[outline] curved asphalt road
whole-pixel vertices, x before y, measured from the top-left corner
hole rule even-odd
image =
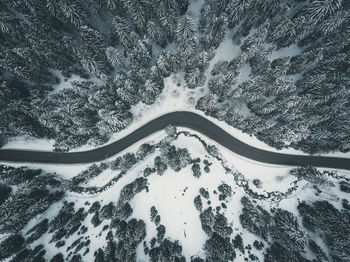
[[[70,164],[77,163],[88,163],[103,160],[125,149],[140,140],[155,132],[165,128],[169,124],[176,126],[185,127],[195,130],[215,141],[235,153],[253,160],[270,164],[296,166],[311,165],[319,167],[333,168],[350,170],[350,159],[345,158],[314,156],[292,155],[267,151],[250,146],[235,138],[225,131],[207,119],[195,113],[183,111],[178,111],[163,115],[153,120],[121,139],[111,144],[95,149],[87,151],[62,153],[40,151],[36,151],[9,149],[4,149],[0,150],[0,161],[23,162],[50,163]]]

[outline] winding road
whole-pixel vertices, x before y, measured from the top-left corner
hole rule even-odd
[[[319,167],[342,169],[350,170],[350,159],[345,158],[305,155],[295,155],[272,152],[256,148],[242,142],[225,131],[209,120],[193,112],[181,111],[176,111],[161,116],[151,121],[119,140],[115,142],[102,147],[91,150],[78,152],[59,153],[55,152],[8,149],[0,149],[0,161],[42,163],[69,164],[94,162],[103,160],[120,152],[133,144],[157,131],[164,129],[169,124],[176,126],[189,128],[197,131],[213,140],[235,153],[242,156],[256,161],[270,164],[294,166],[312,165]]]

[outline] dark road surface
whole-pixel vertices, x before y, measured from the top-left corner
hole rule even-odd
[[[86,163],[100,161],[116,154],[142,139],[157,131],[164,129],[169,124],[176,126],[189,128],[197,131],[213,140],[235,153],[244,157],[260,162],[271,164],[295,166],[311,165],[319,167],[333,168],[350,170],[350,159],[346,158],[297,155],[292,155],[267,151],[250,146],[235,138],[221,128],[205,118],[192,112],[179,111],[166,114],[153,120],[121,139],[111,144],[95,149],[87,151],[62,153],[39,151],[35,151],[11,149],[4,149],[0,150],[0,161],[23,162],[50,163],[70,164],[77,163]]]

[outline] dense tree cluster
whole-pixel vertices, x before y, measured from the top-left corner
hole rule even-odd
[[[77,175],[72,178],[72,186],[77,186],[99,175],[106,169],[108,168],[108,165],[106,163],[102,163],[99,165],[94,164],[90,166],[85,170],[81,172]]]
[[[201,22],[205,25],[204,15],[212,14],[212,10],[216,10],[218,16],[226,15],[228,25],[234,32],[233,40],[240,46],[241,51],[230,62],[218,62],[212,71],[208,84],[210,92],[199,100],[196,107],[204,112],[240,129],[277,148],[292,147],[311,153],[338,150],[345,152],[350,151],[349,136],[349,91],[349,35],[350,7],[347,1],[337,0],[307,1],[252,1],[217,1],[221,4],[208,3],[202,10]],[[289,48],[291,56],[272,55],[278,54],[281,48]],[[243,75],[249,73],[249,78]]]
[[[40,0],[35,2],[3,1],[0,5],[0,84],[1,88],[0,97],[1,112],[0,129],[1,144],[5,143],[8,137],[24,135],[42,138],[54,138],[56,151],[65,151],[86,144],[95,146],[106,142],[112,132],[116,132],[129,125],[133,121],[129,106],[142,102],[152,104],[164,88],[163,77],[169,76],[171,72],[186,71],[186,80],[191,87],[195,87],[203,83],[203,74],[209,60],[208,52],[199,52],[200,41],[195,37],[196,25],[192,17],[185,15],[189,2],[185,0],[163,1],[154,0],[150,1],[95,1]],[[79,76],[82,81],[72,82],[70,88],[52,92],[52,88],[60,82],[59,78],[68,78],[74,75]],[[209,39],[208,44],[216,39]]]
[[[329,186],[334,186],[334,184],[328,180],[327,176],[331,176],[334,175],[334,172],[326,170],[322,172],[320,171],[316,168],[312,166],[306,166],[304,167],[300,167],[290,170],[290,174],[295,176],[300,180],[305,180],[315,185],[322,186],[331,187]]]
[[[113,132],[117,132],[126,127],[134,120],[129,108],[139,102],[153,104],[164,88],[163,78],[177,72],[183,72],[187,88],[196,88],[207,83],[209,92],[198,101],[197,108],[244,131],[277,148],[292,147],[308,152],[319,152],[333,150],[350,151],[349,132],[350,127],[348,111],[349,43],[350,4],[344,0],[300,1],[251,0],[243,1],[205,1],[200,11],[199,22],[186,11],[190,2],[186,0],[161,1],[157,0],[147,1],[112,0],[95,2],[91,1],[41,0],[33,2],[5,1],[0,4],[0,51],[0,103],[2,116],[0,120],[0,145],[6,143],[7,138],[20,135],[55,139],[55,150],[64,151],[86,144],[96,146],[105,143]],[[227,32],[233,32],[233,42],[240,46],[240,50],[231,61],[219,61],[212,69],[208,78],[206,70],[218,47],[222,43]],[[83,80],[71,83],[71,87],[53,92],[52,87],[59,82],[59,78],[67,78],[75,74]],[[278,53],[283,47],[291,51],[291,56],[282,56]]]
[[[202,227],[203,231],[208,235],[208,239],[205,243],[203,248],[205,252],[207,261],[232,261],[236,256],[234,249],[234,245],[230,242],[230,237],[233,232],[233,230],[229,224],[227,219],[224,214],[220,214],[218,211],[215,215],[211,206],[208,207],[202,211],[202,206],[201,199],[201,195],[199,195],[194,199],[194,203],[200,214],[200,220]]]
[[[17,233],[35,216],[45,211],[55,202],[59,200],[63,197],[64,193],[60,188],[61,181],[53,174],[47,174],[40,170],[36,170],[20,167],[21,168],[16,168],[0,165],[0,180],[5,184],[1,186],[1,192],[0,227],[0,231],[2,234],[7,233]],[[12,193],[12,187],[17,189]]]
[[[347,261],[350,255],[348,246],[350,245],[349,228],[350,214],[348,210],[339,210],[327,201],[317,201],[313,203],[309,203],[303,202],[298,205],[298,210],[303,219],[303,224],[307,229],[318,233],[323,238],[319,240],[324,243],[328,248],[330,257],[335,261]]]
[[[161,148],[161,157],[164,161],[166,165],[167,165],[175,171],[179,171],[183,168],[187,166],[191,161],[191,157],[186,148],[176,148],[175,146],[171,145],[167,145]]]
[[[21,235],[15,234],[17,235],[11,235],[4,240],[0,243],[0,259],[2,260],[14,254],[19,251],[22,247],[24,243],[24,239]]]
[[[302,219],[301,221],[292,213],[286,210],[280,209],[272,209],[270,213],[254,203],[244,196],[241,201],[243,205],[243,212],[240,216],[241,225],[252,233],[264,239],[269,244],[264,257],[265,261],[293,261],[297,262],[318,261],[347,261],[349,256],[348,247],[349,243],[348,234],[349,229],[348,224],[350,218],[348,210],[338,210],[333,205],[326,201],[317,201],[312,203],[303,202],[299,203],[298,208],[299,213]],[[312,251],[312,255],[306,253],[307,248]],[[262,246],[258,242],[257,246]],[[310,256],[313,260],[309,260]],[[326,249],[320,247],[326,247]]]
[[[117,207],[121,207],[129,201],[134,198],[135,195],[143,190],[147,188],[147,182],[148,182],[146,178],[140,177],[131,183],[123,187],[120,193],[119,199],[117,205]]]

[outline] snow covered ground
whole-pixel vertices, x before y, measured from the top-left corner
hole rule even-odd
[[[197,25],[199,24],[200,15],[201,9],[205,1],[203,0],[194,0],[196,1],[191,1],[189,6],[188,7],[187,14],[192,17]]]
[[[183,255],[189,260],[191,255],[196,255],[204,257],[202,248],[207,238],[206,234],[202,230],[199,218],[199,213],[196,209],[193,203],[193,199],[199,194],[199,189],[203,187],[210,192],[212,205],[219,206],[220,204],[218,197],[213,195],[213,191],[223,182],[235,188],[235,196],[229,203],[226,215],[232,221],[238,221],[240,206],[240,198],[245,192],[236,186],[231,174],[227,174],[219,162],[211,157],[203,157],[207,154],[203,147],[197,139],[181,136],[173,143],[179,147],[186,147],[190,142],[192,146],[189,149],[192,158],[200,157],[202,159],[208,159],[212,164],[210,173],[205,173],[202,169],[202,175],[199,179],[194,177],[190,165],[178,172],[168,169],[163,176],[154,174],[148,177],[149,192],[143,191],[135,196],[130,203],[134,211],[132,217],[144,220],[146,224],[147,236],[145,240],[148,242],[156,235],[156,228],[153,222],[150,221],[150,207],[155,205],[161,217],[161,222],[166,228],[166,232],[165,237],[174,241],[178,239],[183,248]],[[142,175],[145,167],[152,166],[155,156],[152,156],[132,169],[116,183],[112,187],[100,194],[94,196],[79,194],[69,193],[65,200],[75,202],[75,207],[82,207],[87,200],[91,203],[95,201],[101,201],[102,205],[108,204],[111,200],[117,202],[120,191],[123,187]],[[100,230],[106,223],[95,229],[89,222],[92,216],[90,214],[85,221],[84,225],[87,226],[91,241],[91,247],[103,247],[107,231],[100,234]],[[108,169],[90,182],[89,185],[101,186],[107,183],[118,172]],[[55,254],[62,251],[66,255],[65,248],[57,249],[54,245],[54,243],[48,244],[51,238],[51,234],[46,233],[37,244],[41,243],[45,245],[49,251],[48,254]],[[45,214],[40,216],[40,220],[46,217],[51,217],[57,214],[60,204],[54,204]],[[139,245],[138,252],[138,261],[149,261],[143,252],[142,244]],[[245,236],[245,241],[254,241],[254,236],[247,232],[244,232]],[[68,247],[78,236],[74,235],[65,241]],[[83,258],[87,261],[92,261],[93,257],[92,251]],[[34,225],[39,220],[30,222],[23,231],[24,232]],[[135,151],[138,147],[135,145],[131,147],[131,151]],[[238,232],[239,226],[235,224],[234,226]],[[236,261],[244,261],[243,257]],[[67,178],[69,174],[62,175]],[[64,171],[71,173],[68,169]],[[208,206],[205,202],[203,206]]]
[[[53,150],[54,140],[44,139],[39,139],[27,136],[16,136],[18,137],[9,138],[8,142],[1,148],[4,149],[17,149],[36,150],[51,151]]]
[[[245,245],[251,244],[258,238],[246,230],[239,224],[239,216],[242,212],[240,200],[247,193],[235,183],[232,173],[227,173],[219,161],[208,154],[200,142],[195,138],[181,135],[171,143],[180,148],[187,148],[192,158],[200,157],[202,174],[200,178],[194,177],[190,165],[178,172],[169,169],[161,176],[154,174],[148,176],[148,193],[144,190],[136,195],[130,202],[133,209],[132,218],[142,219],[146,224],[147,235],[144,241],[148,243],[157,233],[155,224],[150,220],[150,206],[155,206],[161,218],[160,224],[166,227],[165,237],[173,241],[178,240],[183,249],[183,254],[188,261],[193,254],[204,258],[203,246],[208,236],[202,230],[199,217],[199,212],[195,207],[193,201],[198,194],[201,187],[205,188],[210,194],[210,203],[202,200],[204,209],[210,206],[215,208],[221,205],[218,195],[213,192],[223,183],[230,185],[233,191],[233,196],[224,201],[228,208],[219,211],[226,216],[234,231],[231,237],[241,233]],[[252,189],[258,193],[276,191],[286,192],[296,178],[288,174],[291,167],[261,164],[232,153],[221,146],[204,137],[200,134],[184,128],[178,128],[178,131],[189,131],[193,134],[197,134],[209,144],[217,146],[219,153],[232,170],[240,172],[249,182]],[[131,169],[116,183],[105,191],[96,195],[67,193],[65,200],[74,202],[76,208],[86,206],[85,202],[100,201],[101,205],[107,205],[110,201],[117,202],[122,188],[136,179],[143,176],[143,170],[147,167],[153,167],[154,159],[160,152],[157,151]],[[314,188],[309,183],[302,181],[297,191],[287,198],[278,203],[267,200],[258,203],[268,210],[273,206],[278,206],[295,213],[298,202],[304,199],[313,200],[320,199],[315,194]],[[107,243],[105,239],[108,231],[102,231],[102,226],[109,224],[106,220],[99,227],[93,227],[90,221],[93,214],[89,214],[85,220],[84,224],[88,229],[88,234],[91,240],[90,251],[84,258],[85,261],[93,261],[94,247],[105,247]],[[75,240],[80,237],[77,233],[67,239],[65,247],[57,249],[54,243],[49,243],[53,233],[45,233],[35,245],[43,243],[48,251],[47,258],[59,252],[67,255],[66,248]],[[40,167],[48,171],[56,171],[65,178],[70,178],[87,167],[81,165],[76,167],[72,170],[70,165],[53,166],[45,165],[31,165],[31,167]],[[119,172],[107,169],[89,182],[86,186],[101,186],[109,182]],[[23,233],[44,218],[54,217],[62,205],[62,201],[55,204],[44,214],[33,220],[24,228]],[[338,207],[341,193],[338,188],[332,188],[322,193],[322,198],[329,200]],[[135,152],[141,143],[157,142],[165,136],[165,132],[161,131],[127,149],[126,152]],[[149,261],[143,250],[142,242],[137,249],[138,261]],[[204,158],[211,163],[209,174],[203,171],[203,162]],[[260,179],[262,183],[260,189],[254,187],[250,182],[254,179]],[[245,255],[236,250],[237,254],[236,261],[244,261]],[[253,252],[262,260],[264,248],[259,254],[257,250]],[[350,172],[344,172],[338,174],[350,176]]]

